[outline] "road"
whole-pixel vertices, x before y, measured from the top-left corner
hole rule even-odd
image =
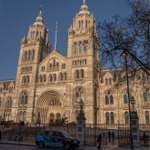
[[[1,144],[0,142],[0,150],[50,150],[45,148],[40,148],[40,149],[36,146],[19,145],[5,144]],[[106,147],[107,146],[102,146],[102,150],[129,150],[131,149],[126,147],[122,148],[124,147],[121,148],[108,146]],[[75,150],[98,150],[97,147],[85,146],[77,149]],[[149,147],[135,147],[134,150],[150,150]],[[55,150],[59,150],[57,149],[52,149]]]
[[[0,144],[0,150],[48,150],[45,148],[40,148],[40,149],[36,146],[29,146],[17,145],[13,145],[7,144],[9,145],[5,144]],[[84,150],[80,148],[79,148],[76,150]],[[56,150],[56,149],[52,149],[55,150]],[[57,150],[58,150],[59,149],[57,149]]]

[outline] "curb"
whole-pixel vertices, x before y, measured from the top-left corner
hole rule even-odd
[[[17,142],[10,142],[4,141],[0,141],[0,144],[6,144],[13,145],[17,145],[30,146],[36,146],[36,144],[29,143]]]

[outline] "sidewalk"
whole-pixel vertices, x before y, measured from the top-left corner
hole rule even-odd
[[[5,140],[1,140],[3,141],[0,141],[0,144],[9,144],[16,145],[31,146],[36,146],[36,144],[32,142],[18,142]],[[130,147],[119,147],[115,145],[102,145],[102,146],[101,150],[131,150]],[[97,150],[99,149],[95,146],[81,146],[81,147],[76,150]],[[138,147],[134,147],[134,150],[150,150],[150,147],[145,147],[142,146]]]

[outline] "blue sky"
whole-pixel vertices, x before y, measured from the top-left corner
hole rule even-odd
[[[55,24],[58,20],[58,37],[57,48],[61,54],[66,55],[67,49],[67,39],[68,29],[71,24],[74,17],[79,10],[83,0],[0,0],[0,80],[11,79],[15,79],[16,77],[18,58],[20,47],[21,38],[27,34],[29,25],[30,25],[34,22],[36,17],[39,13],[41,4],[42,4],[42,8],[43,16],[46,26],[49,30],[49,39],[53,48],[54,46]],[[89,10],[93,13],[97,23],[106,20],[111,20],[113,16],[117,15],[122,16],[126,16],[130,13],[130,9],[127,4],[127,0],[86,0]]]

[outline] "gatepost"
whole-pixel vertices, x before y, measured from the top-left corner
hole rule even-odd
[[[134,112],[131,112],[131,119],[132,129],[133,143],[134,146],[140,146],[139,133],[139,129],[138,116],[136,111],[132,111]]]
[[[84,115],[84,112],[82,111],[80,111],[76,119],[77,119],[77,130],[76,128],[77,132],[77,138],[80,142],[81,145],[84,145],[85,141],[85,123],[86,119]]]

